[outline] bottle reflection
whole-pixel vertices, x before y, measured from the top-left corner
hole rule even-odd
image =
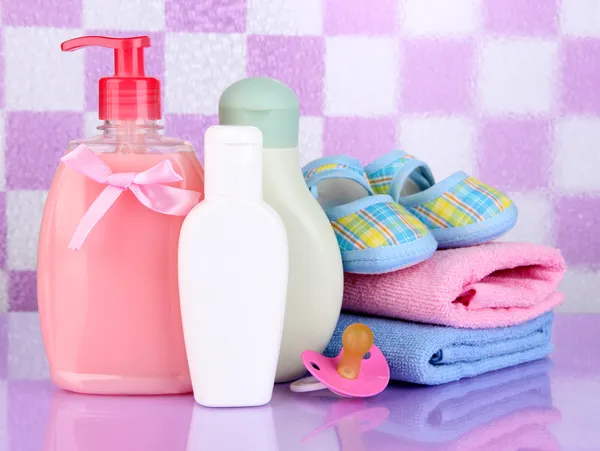
[[[206,408],[195,404],[187,447],[187,451],[236,451],[249,450],[274,451],[278,450],[272,406],[268,405],[260,407],[244,408]]]
[[[132,451],[136,450],[153,451],[182,451],[186,449],[187,438],[194,400],[191,396],[131,396],[106,396],[82,395],[58,390],[53,393],[50,417],[47,427],[44,445],[45,451]]]

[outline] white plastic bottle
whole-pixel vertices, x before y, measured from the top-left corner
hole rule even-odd
[[[283,328],[288,271],[288,249],[284,225],[276,212],[262,200],[262,133],[256,127],[212,126],[205,133],[205,200],[196,206],[185,219],[179,241],[179,279],[181,310],[186,349],[195,399],[199,404],[209,407],[239,407],[264,405],[271,400]]]
[[[261,76],[238,81],[225,90],[220,99],[219,108],[219,122],[225,125],[251,125],[261,129],[264,141],[263,187],[266,202],[277,211],[285,224],[289,245],[289,278],[284,329],[276,381],[285,382],[297,379],[307,373],[300,356],[304,350],[324,351],[333,333],[339,317],[343,294],[343,270],[340,250],[335,235],[327,217],[306,186],[301,170],[298,142],[299,120],[299,102],[293,90],[279,81]]]

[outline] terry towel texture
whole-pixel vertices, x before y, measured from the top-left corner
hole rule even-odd
[[[342,335],[346,327],[355,322],[364,323],[372,329],[375,339],[375,343],[381,350],[388,362],[392,379],[426,385],[437,385],[539,359],[551,353],[550,332],[554,315],[551,311],[537,318],[517,326],[486,329],[463,329],[343,313],[339,320],[332,338],[324,354],[330,357],[336,356],[341,351]]]
[[[508,326],[522,323],[537,317],[550,310],[562,302],[564,296],[556,290],[565,273],[565,263],[558,249],[523,243],[490,243],[472,247],[439,251],[430,259],[416,266],[388,274],[370,275],[345,274],[344,309],[353,312],[465,328],[482,328]]]

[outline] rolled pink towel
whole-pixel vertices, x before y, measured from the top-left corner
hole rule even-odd
[[[376,275],[345,274],[345,286],[343,308],[348,311],[463,328],[483,328],[516,325],[537,317],[563,302],[563,295],[556,290],[567,268],[559,250],[548,247],[524,243],[505,243],[499,242],[464,248],[439,251],[430,259],[416,266],[391,273]]]

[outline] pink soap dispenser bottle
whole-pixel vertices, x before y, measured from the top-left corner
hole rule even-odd
[[[58,168],[49,191],[42,221],[38,253],[38,301],[42,331],[52,379],[59,387],[76,392],[99,394],[163,394],[192,392],[185,350],[179,306],[177,256],[179,234],[185,215],[200,201],[203,191],[203,170],[191,145],[184,141],[160,135],[160,82],[144,74],[144,48],[150,46],[150,39],[145,36],[121,39],[95,36],[88,36],[64,42],[61,50],[68,51],[90,46],[99,46],[114,49],[115,75],[100,79],[99,118],[105,122],[99,128],[101,135],[70,142]]]

